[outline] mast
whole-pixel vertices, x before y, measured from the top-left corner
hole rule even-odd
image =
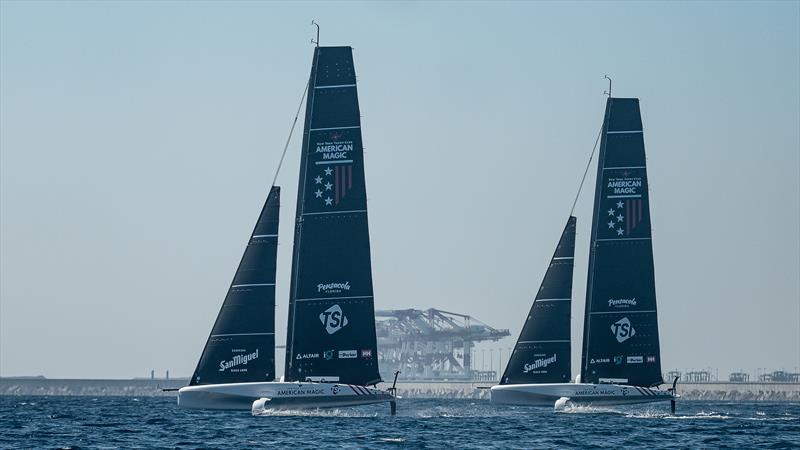
[[[250,238],[194,373],[189,385],[272,381],[275,377],[275,341],[274,337],[275,313],[275,286],[280,197],[280,187],[272,186]]]
[[[351,47],[316,47],[314,51],[305,119],[296,215],[286,354],[286,381],[298,381],[323,379],[361,385],[375,384],[380,381],[378,369],[363,152],[356,81]]]
[[[576,217],[570,216],[565,226],[548,268],[519,337],[499,384],[568,383],[571,377],[570,322],[576,224]]]
[[[581,381],[589,383],[611,383],[650,386],[662,383],[657,316],[649,199],[643,132],[638,98],[610,98],[607,101],[599,155],[588,269],[587,292],[584,322]]]

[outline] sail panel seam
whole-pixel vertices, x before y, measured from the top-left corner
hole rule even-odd
[[[654,313],[657,311],[655,310],[622,310],[618,311],[596,312],[591,312],[588,314],[593,315],[598,315],[615,314],[619,314],[642,313]]]
[[[519,341],[518,344],[541,343],[568,343],[572,341],[568,340],[538,340],[536,341]]]
[[[335,214],[356,213],[365,213],[368,211],[365,209],[363,210],[355,210],[341,211],[319,212],[309,213],[305,213],[301,214],[304,216],[309,215],[324,215]]]
[[[315,89],[328,89],[337,88],[352,87],[356,87],[355,83],[351,84],[337,85],[319,86],[315,86],[314,90]]]
[[[318,128],[313,128],[309,129],[309,132],[320,131],[334,130],[347,129],[359,129],[361,125],[356,125],[358,126],[342,126],[338,127]]]
[[[266,335],[273,335],[276,333],[233,333],[231,334],[212,334],[211,337],[217,337],[236,336],[245,336]]]
[[[244,287],[248,287],[267,286],[275,286],[275,283],[255,283],[253,284],[244,284],[232,285],[231,288]]]
[[[312,298],[298,298],[294,301],[310,301],[331,300],[354,299],[360,299],[375,298],[371,295],[369,296],[356,296],[334,297]]]
[[[645,237],[641,238],[617,238],[597,239],[594,241],[598,242],[615,241],[636,240],[650,240],[653,238],[648,237]]]
[[[624,131],[607,131],[607,134],[636,134],[643,133],[643,130],[628,130]]]

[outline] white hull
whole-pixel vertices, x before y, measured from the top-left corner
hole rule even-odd
[[[257,412],[254,402],[258,401],[262,409],[297,409],[353,406],[396,401],[394,397],[387,392],[373,388],[336,383],[264,382],[240,383],[189,386],[181,388],[178,392],[178,403],[180,407],[199,409],[251,410]]]
[[[559,399],[563,398],[570,403],[584,405],[620,405],[674,400],[679,397],[670,391],[641,387],[610,384],[564,383],[554,383],[550,384],[535,384],[495,385],[490,390],[492,403],[553,407]]]

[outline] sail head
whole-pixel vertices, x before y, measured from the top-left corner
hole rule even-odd
[[[560,239],[512,354],[500,380],[501,384],[568,383],[571,376],[570,323],[576,225],[576,217],[570,216],[561,235]]]
[[[641,386],[650,386],[662,383],[650,217],[650,208],[643,132],[638,98],[609,98],[607,102],[599,156],[589,260],[581,376],[582,381],[594,383],[610,382]]]
[[[314,53],[305,122],[305,129],[299,182],[286,353],[286,379],[298,381],[322,379],[360,385],[374,384],[381,381],[378,368],[363,152],[356,81],[351,47],[317,47]]]
[[[280,194],[280,187],[273,186],[264,205],[207,342],[189,385],[272,381],[275,377],[275,342],[274,335],[275,313],[275,286]]]

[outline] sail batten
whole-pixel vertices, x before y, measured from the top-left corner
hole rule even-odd
[[[647,173],[641,118],[638,99],[608,98],[599,153],[588,269],[581,372],[582,382],[598,383],[612,380],[616,383],[640,386],[652,386],[662,382],[657,316]]]
[[[551,261],[504,372],[500,379],[500,384],[562,383],[569,381],[571,375],[570,320],[576,223],[576,217],[570,216],[564,228]]]
[[[275,340],[274,336],[275,306],[275,285],[277,254],[277,238],[279,218],[280,187],[272,186],[250,238],[194,373],[189,385],[272,381],[275,377]]]
[[[286,380],[298,381],[324,378],[350,384],[365,385],[380,381],[378,370],[370,250],[360,115],[351,47],[317,47],[314,52],[305,120],[296,215],[286,354]]]

